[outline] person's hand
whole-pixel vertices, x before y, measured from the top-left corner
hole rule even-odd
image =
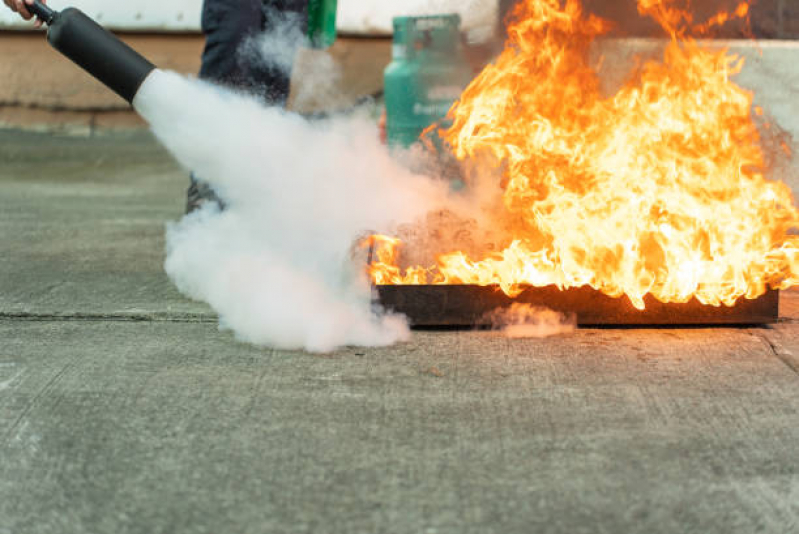
[[[384,109],[381,114],[378,124],[379,132],[379,137],[382,144],[387,144],[387,113],[385,109]]]
[[[27,6],[33,3],[33,0],[3,0],[6,5],[13,11],[18,12],[25,20],[29,20],[34,16],[28,11]],[[41,27],[43,23],[38,17],[35,23],[35,27],[37,28]],[[42,0],[43,4],[48,0]]]

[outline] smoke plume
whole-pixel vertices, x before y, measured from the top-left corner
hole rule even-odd
[[[191,169],[211,184],[226,204],[225,210],[210,205],[168,226],[166,272],[185,295],[209,303],[219,314],[221,327],[233,330],[239,339],[264,346],[325,351],[344,345],[386,345],[405,339],[409,333],[404,319],[370,308],[371,292],[360,265],[350,257],[353,242],[366,231],[387,231],[395,222],[411,220],[446,201],[447,189],[443,184],[415,174],[395,162],[379,141],[375,122],[356,115],[313,123],[277,108],[267,107],[247,96],[169,72],[155,71],[144,83],[134,102],[135,109],[150,123],[153,132],[187,170]]]
[[[501,308],[491,312],[487,318],[487,322],[492,325],[492,329],[501,331],[507,338],[542,338],[575,332],[576,326],[576,317],[572,314],[564,314],[547,308],[518,303],[514,303],[509,308]]]

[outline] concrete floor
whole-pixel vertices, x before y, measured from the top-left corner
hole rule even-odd
[[[798,532],[799,524],[799,292],[782,294],[782,322],[769,328],[735,329],[591,330],[544,340],[511,340],[486,332],[416,332],[409,343],[385,349],[346,349],[324,356],[260,349],[235,342],[230,334],[218,331],[212,311],[179,295],[162,273],[164,223],[181,215],[186,177],[146,134],[83,139],[0,132],[0,509],[0,534],[96,532],[127,533],[302,533],[624,532],[663,533]]]

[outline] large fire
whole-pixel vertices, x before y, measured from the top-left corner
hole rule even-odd
[[[525,0],[516,7],[505,51],[470,84],[449,114],[453,125],[440,133],[459,160],[489,160],[502,170],[502,204],[494,215],[507,229],[501,249],[472,258],[462,250],[440,252],[434,266],[399,267],[400,240],[384,236],[371,236],[377,259],[369,269],[375,284],[498,284],[509,296],[518,293],[523,285],[570,287],[588,285],[611,296],[626,296],[641,310],[647,293],[664,302],[685,302],[695,297],[704,304],[732,306],[740,297],[757,298],[770,287],[783,289],[799,283],[799,214],[788,185],[766,179],[763,146],[754,118],[753,95],[730,80],[743,66],[743,60],[727,52],[707,48],[691,37],[733,18],[747,16],[748,4],[698,24],[672,0],[637,0],[640,13],[652,16],[672,36],[662,60],[645,62],[634,78],[611,97],[600,95],[598,74],[590,67],[588,50],[593,40],[609,28],[607,21],[584,13],[579,0]]]

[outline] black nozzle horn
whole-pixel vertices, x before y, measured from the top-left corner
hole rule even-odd
[[[126,100],[131,103],[144,80],[156,66],[79,10],[74,8],[67,8],[55,14],[49,26],[47,37],[49,42],[53,47]]]
[[[58,13],[53,10],[39,0],[35,0],[29,6],[26,2],[26,7],[29,12],[47,24],[50,25]]]

